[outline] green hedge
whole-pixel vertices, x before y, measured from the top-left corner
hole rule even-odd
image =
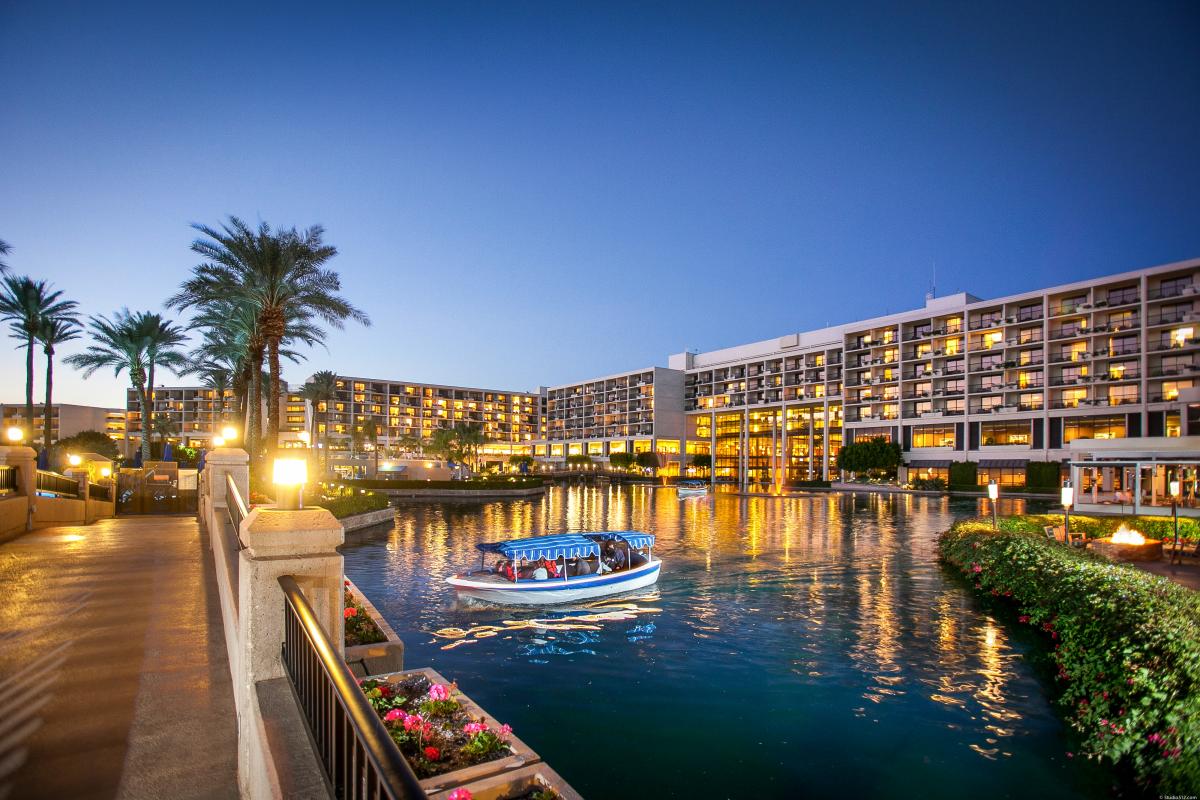
[[[1026,469],[1026,484],[1029,489],[1056,490],[1061,486],[1062,475],[1060,462],[1028,462]]]
[[[1173,540],[1174,534],[1174,525],[1171,517],[1131,516],[1115,516],[1095,517],[1072,514],[1070,520],[1072,531],[1082,531],[1089,538],[1099,538],[1108,536],[1123,524],[1151,538]],[[1002,518],[998,521],[1002,530],[1042,534],[1045,526],[1061,526],[1064,515],[1058,513],[1043,515],[1020,515]],[[1188,541],[1200,541],[1200,520],[1180,517],[1179,522],[1180,539]]]
[[[977,464],[974,462],[955,462],[950,465],[949,470],[949,484],[952,489],[978,489],[977,480]]]
[[[468,490],[493,490],[538,488],[544,485],[542,479],[537,477],[523,477],[525,478],[470,480],[459,481],[447,480],[434,480],[430,481],[416,480],[352,479],[338,482],[342,485],[371,490],[406,489],[445,489]]]
[[[305,501],[306,505],[320,506],[327,509],[338,519],[388,508],[389,500],[386,495],[368,491],[366,494],[356,494],[332,497],[316,495],[306,495]]]
[[[1084,736],[1083,755],[1129,766],[1139,781],[1165,793],[1193,793],[1200,784],[1200,593],[1132,567],[1111,564],[1097,557],[1046,540],[1042,534],[1008,530],[992,531],[990,523],[974,520],[957,523],[939,539],[941,559],[962,571],[978,591],[1014,606],[1020,623],[1039,627],[1051,641],[1069,724]]]

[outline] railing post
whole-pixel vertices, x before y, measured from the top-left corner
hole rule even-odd
[[[198,507],[205,510],[208,516],[204,521],[211,531],[215,525],[223,524],[227,513],[226,486],[226,474],[231,475],[242,499],[249,504],[249,457],[247,451],[236,448],[217,448],[206,455],[202,492],[206,493],[206,499],[199,503]]]
[[[26,506],[24,523],[22,529],[28,531],[32,529],[34,505],[36,498],[37,474],[36,460],[37,456],[36,451],[29,447],[19,446],[0,446],[0,464],[13,467],[18,470],[17,481],[17,496],[24,497]]]
[[[246,743],[256,734],[258,722],[253,711],[256,683],[286,675],[280,653],[285,633],[285,599],[278,580],[282,576],[293,576],[340,658],[344,654],[343,583],[343,558],[336,548],[344,542],[344,528],[328,510],[317,508],[284,511],[271,508],[255,508],[241,523],[240,538],[245,548],[239,552],[238,650],[235,692],[239,714],[239,741]],[[241,747],[239,758],[239,775],[248,777],[254,770],[250,748]],[[215,473],[210,479],[214,496],[225,483]]]

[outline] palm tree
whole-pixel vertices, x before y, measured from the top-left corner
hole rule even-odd
[[[110,320],[101,315],[90,318],[89,327],[93,340],[84,352],[68,356],[63,362],[83,371],[86,378],[102,367],[112,367],[116,376],[126,370],[138,397],[141,414],[142,430],[141,452],[143,460],[150,459],[150,435],[154,428],[153,397],[153,380],[156,368],[161,365],[177,374],[185,372],[188,365],[186,357],[176,347],[183,342],[182,330],[156,313],[146,312],[131,313],[123,308]]]
[[[78,303],[62,299],[62,291],[52,290],[51,285],[45,281],[5,274],[0,281],[0,320],[9,322],[13,337],[24,341],[26,350],[26,428],[32,436],[33,419],[34,347],[42,321],[46,318],[72,316]]]
[[[480,425],[473,423],[461,423],[454,426],[453,430],[464,462],[468,462],[470,467],[473,471],[478,472],[478,457],[479,447],[486,442],[486,438]]]
[[[374,466],[374,474],[376,477],[378,473],[379,457],[379,451],[378,440],[380,432],[380,427],[374,418],[367,418],[362,425],[362,434],[366,442],[370,443],[372,447]]]
[[[155,416],[151,427],[150,434],[158,436],[160,442],[164,444],[172,437],[178,435],[178,429],[174,421],[169,416]],[[160,448],[160,456],[165,450]]]
[[[321,421],[323,425],[322,446],[322,472],[328,472],[329,428],[329,407],[334,401],[337,389],[337,376],[333,371],[323,370],[313,374],[304,388],[311,391],[311,396],[306,396],[312,403],[315,432],[322,432],[322,425],[317,424],[317,413],[321,412]]]
[[[368,316],[337,294],[341,287],[339,274],[323,267],[337,252],[335,247],[323,243],[323,227],[315,226],[300,233],[294,229],[274,231],[264,222],[255,230],[233,215],[219,229],[201,225],[192,226],[207,238],[196,238],[191,248],[206,260],[193,269],[193,276],[181,286],[181,290],[168,301],[168,305],[182,308],[204,304],[216,297],[234,297],[252,308],[265,348],[268,371],[267,440],[272,449],[277,444],[281,381],[280,357],[283,343],[290,339],[316,344],[322,339],[314,319],[340,329],[348,318],[369,326]],[[299,322],[316,335],[299,336],[288,327]]]
[[[9,271],[9,266],[3,257],[8,255],[11,251],[11,246],[3,240],[0,240],[0,277]]]
[[[82,330],[77,319],[72,313],[59,316],[46,317],[41,320],[37,338],[42,345],[46,360],[46,374],[43,445],[47,452],[51,445],[51,423],[53,407],[52,401],[54,356],[57,346],[77,338]]]

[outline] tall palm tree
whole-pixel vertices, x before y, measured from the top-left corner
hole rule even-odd
[[[313,394],[314,426],[322,433],[322,427],[316,424],[317,412],[321,411],[321,421],[323,425],[322,446],[322,473],[328,473],[329,449],[329,409],[335,398],[337,389],[337,376],[333,371],[323,370],[313,374],[305,388],[313,387]]]
[[[54,357],[57,346],[78,338],[81,330],[78,320],[72,313],[58,316],[45,317],[41,321],[37,338],[42,345],[46,360],[45,396],[43,446],[48,451],[52,443],[51,423],[53,408],[52,398]]]
[[[9,266],[4,257],[8,255],[11,251],[11,247],[5,240],[0,240],[0,277],[9,271]]]
[[[468,464],[473,471],[478,471],[478,458],[479,448],[487,441],[481,426],[476,423],[458,423],[453,430],[464,462]]]
[[[48,282],[22,276],[4,275],[0,280],[0,320],[9,322],[13,337],[24,341],[26,350],[26,428],[32,436],[33,418],[34,347],[43,318],[71,316],[78,304],[73,301],[63,300],[61,291],[52,289]]]
[[[168,305],[182,308],[203,304],[218,296],[235,297],[253,307],[264,342],[269,375],[267,405],[267,438],[270,448],[277,444],[281,383],[280,357],[283,343],[291,338],[314,344],[320,341],[320,335],[310,338],[289,334],[289,323],[301,322],[312,326],[316,320],[340,329],[348,318],[369,326],[368,317],[338,294],[341,287],[339,274],[323,267],[338,251],[322,241],[324,230],[318,225],[298,233],[296,229],[273,231],[265,221],[254,230],[232,215],[219,229],[201,225],[192,226],[205,237],[194,240],[192,249],[206,260],[193,269],[193,276],[181,286],[181,290],[168,301]]]
[[[138,397],[142,426],[141,451],[143,460],[150,459],[150,436],[154,428],[153,383],[156,367],[162,366],[177,374],[186,371],[188,362],[183,353],[176,348],[183,342],[182,330],[156,313],[146,312],[131,313],[125,308],[115,314],[112,320],[100,315],[91,318],[88,325],[93,340],[84,352],[68,356],[64,362],[82,371],[87,378],[102,367],[112,367],[116,376],[126,370]]]
[[[374,476],[378,476],[379,454],[379,449],[378,440],[380,433],[380,427],[374,418],[367,418],[362,425],[362,434],[365,441],[371,444],[373,454],[374,470]]]
[[[165,443],[172,437],[178,435],[178,428],[174,420],[167,416],[155,416],[150,434],[158,436],[160,442]]]

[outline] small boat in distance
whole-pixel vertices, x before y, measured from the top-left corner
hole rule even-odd
[[[480,568],[457,574],[446,579],[462,596],[503,605],[549,605],[604,597],[653,585],[658,579],[662,562],[652,554],[655,535],[634,531],[607,531],[551,535],[475,545],[481,553]],[[489,553],[498,557],[492,566],[485,565]]]
[[[677,485],[678,496],[680,500],[706,496],[709,491],[708,484],[697,480],[680,481]]]

